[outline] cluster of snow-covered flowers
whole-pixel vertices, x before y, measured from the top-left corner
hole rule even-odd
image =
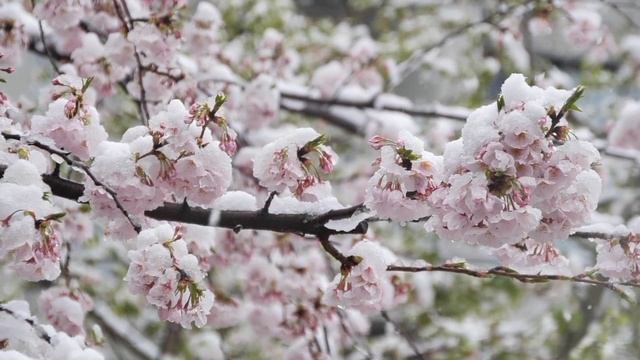
[[[123,207],[134,215],[142,215],[144,211],[154,209],[166,201],[186,201],[190,204],[208,207],[227,190],[231,182],[231,159],[220,147],[220,143],[214,139],[208,123],[218,121],[221,127],[227,128],[225,119],[201,121],[196,118],[201,115],[188,111],[180,101],[174,100],[168,104],[166,111],[161,111],[150,119],[149,126],[139,126],[128,129],[123,136],[122,142],[101,142],[90,169],[98,179],[116,191]],[[105,218],[111,224],[112,232],[127,236],[133,235],[130,227],[106,190],[87,177],[85,184],[85,196],[92,205],[97,216]],[[208,112],[203,116],[209,116],[209,106],[201,105]]]
[[[84,79],[71,75],[64,74],[55,78],[52,82],[54,86],[52,97],[53,102],[49,104],[47,113],[43,116],[34,116],[31,120],[31,132],[35,135],[40,135],[47,139],[51,139],[58,148],[70,152],[83,160],[88,160],[96,150],[99,144],[107,139],[107,133],[100,123],[100,115],[90,101],[96,98],[88,93],[92,82],[92,78]]]
[[[640,103],[633,101],[626,103],[622,108],[617,119],[613,124],[608,134],[608,141],[613,147],[626,148],[640,150],[640,144],[637,140],[640,136]]]
[[[543,89],[528,85],[522,75],[512,75],[503,84],[501,97],[497,103],[481,107],[470,115],[462,131],[462,138],[448,144],[445,150],[443,183],[428,197],[434,212],[427,226],[435,231],[444,240],[460,240],[492,247],[517,243],[529,237],[541,242],[549,242],[566,238],[572,229],[586,223],[597,204],[601,190],[601,178],[592,168],[599,160],[599,153],[590,143],[571,138],[569,128],[563,116],[574,104],[581,94],[581,90],[568,91],[551,88]]]
[[[87,294],[75,289],[71,290],[65,287],[53,287],[44,291],[40,294],[39,301],[40,306],[50,324],[60,331],[63,331],[71,336],[80,335],[84,335],[84,320],[86,313],[93,308],[93,301]]]
[[[323,299],[329,305],[338,305],[348,308],[356,309],[365,313],[372,313],[387,309],[406,300],[406,294],[409,288],[396,277],[387,272],[387,266],[393,264],[397,258],[390,250],[370,240],[363,240],[355,244],[345,255],[352,262],[351,266],[344,266],[329,285]]]
[[[188,252],[187,243],[183,240],[180,228],[175,228],[168,224],[164,224],[142,231],[136,239],[136,250],[129,251],[129,257],[131,261],[125,280],[129,283],[129,288],[133,293],[145,295],[148,302],[157,308],[161,319],[179,323],[184,327],[190,327],[193,322],[198,328],[206,324],[208,315],[214,302],[214,294],[204,285],[203,280],[206,275],[200,268],[198,258]]]
[[[323,176],[332,172],[338,158],[331,148],[325,145],[326,137],[309,128],[300,128],[289,133],[279,139],[264,146],[254,158],[253,174],[259,181],[260,185],[271,191],[283,192],[287,190],[298,198],[314,201],[319,199],[319,189],[326,185]]]
[[[184,327],[234,328],[224,333],[225,348],[248,340],[288,346],[286,353],[261,355],[295,359],[349,356],[363,336],[369,346],[369,316],[407,301],[411,285],[395,271],[451,270],[456,264],[427,268],[399,267],[397,254],[433,255],[413,237],[426,235],[420,226],[396,227],[381,219],[404,223],[427,221],[426,228],[439,236],[438,247],[452,240],[490,247],[499,260],[513,270],[534,274],[570,274],[569,261],[554,244],[588,221],[600,197],[601,180],[594,168],[600,158],[596,148],[573,137],[565,117],[582,93],[581,87],[570,91],[529,86],[521,74],[506,79],[497,102],[473,111],[464,125],[461,138],[449,143],[463,125],[442,122],[467,117],[468,109],[440,115],[441,105],[422,108],[390,91],[399,76],[410,77],[423,63],[451,78],[466,81],[454,91],[438,86],[438,93],[453,93],[457,104],[476,102],[482,95],[482,85],[500,78],[504,68],[493,52],[506,50],[517,68],[534,71],[526,38],[551,30],[550,13],[568,12],[564,37],[592,56],[603,57],[615,47],[596,5],[581,7],[573,0],[502,6],[489,18],[494,26],[478,26],[481,34],[497,39],[497,47],[475,64],[476,56],[460,56],[472,36],[445,37],[439,43],[435,36],[469,14],[445,14],[459,5],[437,6],[444,27],[420,39],[410,36],[396,44],[361,26],[344,23],[329,31],[297,17],[282,25],[277,10],[292,1],[246,2],[163,0],[90,1],[43,0],[31,5],[11,0],[0,5],[0,72],[11,73],[25,50],[48,57],[57,75],[42,91],[38,102],[20,99],[15,105],[0,91],[0,249],[6,270],[30,281],[55,282],[38,296],[42,313],[52,326],[39,341],[21,342],[23,326],[36,324],[22,320],[19,333],[5,335],[12,322],[0,327],[0,358],[101,359],[100,355],[86,346],[84,321],[96,298],[96,317],[103,300],[128,312],[134,294],[157,310],[159,317]],[[640,241],[635,230],[598,243],[597,273],[613,279],[640,280]],[[610,145],[636,148],[638,107],[630,104],[609,134]],[[337,150],[346,148],[347,172],[333,172],[338,159],[325,136],[306,126],[306,116],[316,116],[344,129],[345,133],[323,128]],[[186,341],[192,346],[209,345],[216,358],[224,356],[217,333],[199,330]],[[385,56],[404,52],[425,40],[438,44],[401,66]],[[167,209],[198,215],[194,221],[211,227],[159,223]],[[360,147],[345,134],[361,137],[366,134],[377,156],[372,166],[354,151]],[[440,117],[427,133],[413,118],[419,114]],[[322,236],[344,233],[340,239],[355,245],[330,248]],[[118,265],[126,249],[130,259],[124,287]],[[258,225],[234,225],[235,217],[263,216]],[[142,311],[134,323],[155,329],[154,317]],[[53,193],[81,202],[81,209],[52,199]],[[31,320],[21,304],[10,304],[11,311]],[[549,74],[548,84],[559,84],[563,74]],[[186,349],[190,356],[205,356],[206,349]],[[274,17],[255,25],[249,20],[268,15]],[[256,202],[272,192],[261,212]],[[404,24],[392,32],[404,33],[414,25]],[[365,240],[384,233],[382,243]],[[102,235],[127,241],[105,242]],[[37,342],[37,349],[16,348]],[[432,276],[423,288],[432,292]],[[320,242],[299,235],[319,235]],[[106,290],[91,285],[104,280]],[[442,156],[427,152],[445,148]],[[346,197],[354,206],[342,206]],[[11,312],[0,312],[3,321]],[[627,50],[634,57],[634,43]]]
[[[81,335],[73,336],[61,330],[57,331],[49,325],[40,325],[35,317],[31,315],[28,302],[19,300],[0,304],[0,337],[3,345],[0,349],[0,358],[11,360],[30,360],[40,359],[63,360],[70,359],[103,360],[104,356],[93,348],[87,346],[87,340]]]
[[[380,157],[375,161],[379,168],[368,182],[365,201],[365,205],[381,217],[403,222],[420,219],[430,215],[431,207],[427,200],[429,196],[441,182],[442,170],[442,158],[424,150],[424,145],[422,141],[406,131],[401,131],[397,142],[377,135],[368,140],[373,149],[380,150]]]
[[[640,278],[640,217],[636,216],[628,221],[626,225],[620,225],[614,226],[610,224],[605,224],[599,223],[588,226],[583,230],[596,234],[603,231],[602,234],[607,234],[606,238],[597,238],[592,240],[597,243],[596,250],[597,255],[596,264],[593,270],[609,278],[621,281],[633,281],[637,282]]]
[[[64,214],[47,199],[50,193],[50,189],[41,179],[41,171],[30,161],[23,159],[18,159],[7,167],[0,182],[0,252],[3,257],[9,257],[13,268],[22,276],[30,281],[55,280],[60,274],[60,261],[62,253],[62,240],[56,224]]]
[[[362,37],[354,42],[349,49],[347,58],[343,61],[334,60],[317,68],[311,79],[311,86],[319,91],[322,98],[331,98],[345,94],[360,94],[364,93],[372,95],[381,91],[387,83],[394,80],[397,76],[397,71],[395,62],[380,55],[378,45],[370,37]]]

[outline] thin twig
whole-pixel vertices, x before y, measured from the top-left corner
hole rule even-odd
[[[425,359],[412,338],[412,336],[406,332],[394,321],[390,318],[387,312],[383,310],[381,314],[384,320],[391,324],[396,332],[402,337],[403,337],[410,347],[418,359],[426,360]]]
[[[278,193],[277,191],[272,191],[269,195],[262,209],[262,212],[266,214],[269,212],[269,209],[272,202],[274,198]]]
[[[441,47],[448,43],[449,41],[462,35],[471,29],[478,26],[491,23],[495,21],[494,19],[499,16],[506,16],[524,4],[514,4],[505,9],[500,9],[493,12],[477,21],[468,23],[452,31],[433,44],[423,49],[421,49],[415,52],[406,60],[398,65],[398,67],[400,74],[395,82],[394,87],[401,83],[414,71],[422,64],[424,56],[433,50]],[[529,2],[525,2],[526,5]]]
[[[137,79],[139,88],[140,96],[138,103],[143,125],[148,126],[149,116],[150,118],[146,96],[146,92],[143,81],[144,69],[141,59],[136,46],[134,44],[134,55],[137,65]],[[114,7],[125,31],[127,33],[135,27],[130,14],[125,0],[122,3],[122,10],[117,0],[113,0]],[[129,22],[126,21],[125,16],[129,19]]]
[[[626,300],[631,301],[628,295],[616,286],[626,286],[640,288],[640,282],[627,281],[623,282],[595,279],[586,274],[581,274],[572,276],[564,275],[526,274],[519,273],[511,269],[503,267],[497,267],[487,270],[474,270],[461,266],[446,264],[443,265],[429,265],[417,267],[411,266],[403,266],[391,265],[387,267],[387,271],[412,272],[445,272],[468,275],[473,277],[482,278],[490,278],[497,277],[512,278],[524,283],[540,283],[552,281],[560,281],[582,283],[606,287],[622,296]]]
[[[61,72],[50,51],[45,39],[45,36],[42,23],[42,20],[38,20],[39,31],[41,43],[42,43],[43,49],[51,65],[55,72],[60,76]],[[36,1],[32,0],[32,7],[35,7],[35,2]]]

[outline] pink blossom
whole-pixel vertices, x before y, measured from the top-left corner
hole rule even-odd
[[[356,259],[357,264],[334,277],[325,294],[324,301],[330,305],[339,305],[369,313],[379,311],[388,307],[393,303],[394,289],[386,272],[386,268],[394,259],[393,254],[387,249],[369,240],[364,240],[359,242],[345,255],[352,256]]]
[[[40,294],[39,301],[40,307],[48,320],[58,331],[63,331],[72,336],[82,334],[84,334],[84,320],[86,313],[93,308],[93,302],[88,295],[78,290],[72,290],[62,287],[53,287],[44,291]]]
[[[129,289],[136,294],[143,294],[149,303],[158,308],[160,319],[182,324],[183,327],[190,328],[192,323],[201,328],[207,321],[207,317],[213,304],[214,296],[202,283],[205,275],[199,267],[197,258],[188,252],[186,243],[182,238],[181,230],[165,224],[154,228],[142,231],[137,238],[137,249],[129,251],[129,257],[131,261],[125,280],[129,282]]]
[[[337,161],[337,156],[328,146],[324,145],[325,138],[310,128],[301,128],[289,133],[283,137],[263,147],[254,160],[253,174],[259,181],[261,185],[272,191],[282,192],[287,189],[300,198],[306,190],[314,185],[323,182],[319,172],[329,173]]]

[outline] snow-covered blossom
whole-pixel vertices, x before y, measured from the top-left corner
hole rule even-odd
[[[136,26],[127,34],[127,39],[136,46],[137,51],[141,54],[141,60],[144,65],[154,64],[155,66],[159,66],[166,69],[174,67],[176,54],[175,50],[179,44],[179,40],[171,34],[164,33],[157,27],[149,23],[143,23]]]
[[[242,107],[242,111],[240,120],[249,128],[258,128],[274,122],[278,118],[280,102],[280,94],[272,78],[264,74],[259,76],[247,85],[244,91],[245,102]]]
[[[86,11],[88,11],[91,6],[91,2],[88,0],[71,1],[61,0],[46,0],[35,4],[34,13],[39,19],[44,20],[51,26],[60,30],[71,28],[79,23]]]
[[[569,266],[569,260],[564,256],[550,243],[541,243],[535,240],[529,238],[517,244],[508,244],[494,250],[496,257],[501,261],[502,265],[523,273],[530,274],[558,274],[571,275],[571,270]]]
[[[335,96],[339,88],[345,84],[349,76],[349,69],[341,63],[337,61],[333,61],[320,67],[314,72],[311,81],[311,85],[319,90],[322,97],[327,98],[331,98]]]
[[[351,259],[355,265],[348,268],[343,268],[328,286],[323,301],[329,305],[338,305],[359,310],[366,313],[374,312],[386,309],[394,305],[395,289],[390,276],[386,270],[388,265],[395,261],[395,255],[389,250],[370,240],[363,240],[354,245],[345,255]]]
[[[636,102],[627,102],[621,110],[618,119],[614,122],[613,126],[610,130],[608,136],[609,143],[613,146],[623,148],[640,149],[640,144],[637,140],[640,136],[640,103]]]
[[[96,87],[101,95],[108,96],[114,93],[117,82],[123,80],[131,70],[129,65],[130,61],[133,57],[133,45],[129,42],[120,34],[111,33],[104,45],[95,33],[87,33],[82,38],[82,46],[76,49],[71,55],[74,62],[78,66],[79,74],[86,77],[91,77],[93,80],[92,84]]]
[[[54,326],[57,330],[62,331],[72,336],[84,334],[84,320],[86,313],[93,308],[93,302],[88,295],[78,290],[73,290],[63,287],[53,287],[44,291],[40,294],[39,301],[40,307],[50,324]]]
[[[378,216],[398,221],[409,221],[422,218],[430,214],[430,206],[427,199],[440,183],[442,170],[442,158],[424,150],[423,141],[402,130],[397,141],[392,140],[376,135],[369,140],[369,144],[375,149],[380,150],[380,158],[376,161],[379,168],[368,182],[365,203],[368,208],[374,211]]]
[[[585,224],[597,204],[601,188],[600,176],[590,167],[600,160],[598,152],[590,143],[569,139],[567,123],[560,117],[574,106],[581,93],[579,88],[572,92],[551,88],[543,89],[528,85],[522,75],[515,74],[509,77],[502,86],[502,94],[498,103],[482,107],[471,114],[462,130],[462,140],[448,144],[444,156],[445,171],[448,177],[440,187],[434,191],[429,199],[435,211],[427,226],[435,230],[444,239],[461,240],[493,247],[517,243],[529,236],[537,240],[545,242],[566,238],[573,227]]]
[[[261,185],[272,191],[282,192],[287,189],[297,197],[301,198],[311,187],[323,183],[322,173],[327,174],[331,173],[337,161],[337,156],[330,147],[326,146],[326,137],[309,128],[300,128],[289,133],[279,139],[264,146],[254,159],[253,173]]]
[[[82,159],[86,160],[93,155],[99,143],[107,139],[107,134],[100,122],[100,117],[96,109],[85,102],[85,94],[91,83],[91,79],[83,79],[69,75],[61,75],[53,80],[53,84],[62,89],[57,99],[49,105],[46,116],[34,116],[31,121],[33,133],[41,135],[52,139],[57,147],[70,152]]]
[[[262,37],[257,45],[257,58],[253,65],[254,72],[268,74],[276,78],[287,79],[292,78],[294,71],[298,68],[300,61],[299,56],[297,52],[286,45],[284,35],[278,31],[272,28],[268,28],[264,32]]]
[[[192,323],[199,327],[206,324],[207,318],[214,301],[214,294],[204,286],[203,280],[205,275],[200,268],[198,259],[187,251],[187,243],[183,240],[180,228],[174,228],[167,223],[141,232],[136,240],[137,249],[129,251],[129,257],[131,261],[125,280],[129,282],[129,288],[133,293],[144,295],[148,302],[157,308],[161,319],[179,323],[184,327],[190,328]]]
[[[640,280],[640,236],[640,217],[637,216],[629,220],[626,226],[620,225],[611,231],[613,238],[609,239],[597,239],[593,240],[597,243],[596,249],[597,257],[594,269],[603,275],[615,280],[622,281],[636,281]]]
[[[53,327],[41,324],[31,313],[27,302],[22,300],[14,300],[2,304],[3,311],[0,311],[0,336],[3,340],[3,345],[0,349],[0,358],[22,360],[40,359],[63,360],[71,359],[76,360],[104,360],[103,355],[96,350],[88,346],[83,336],[72,336],[62,331],[56,331]]]
[[[62,239],[55,224],[65,215],[50,202],[46,200],[46,194],[51,190],[43,183],[38,170],[30,161],[20,159],[10,165],[5,171],[4,177],[0,181],[0,253],[11,258],[11,266],[22,276],[29,281],[54,280],[60,275],[60,264]]]

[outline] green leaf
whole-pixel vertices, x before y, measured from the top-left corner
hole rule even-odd
[[[66,215],[66,213],[64,212],[59,212],[61,213],[56,213],[48,215],[45,219],[47,220],[51,220],[58,221]]]
[[[411,150],[404,147],[397,149],[397,151],[398,155],[403,159],[413,161],[418,160],[422,157]]]
[[[92,81],[93,81],[94,77],[90,77],[85,80],[83,80],[82,90],[81,88],[82,93],[85,93],[91,85]]]
[[[326,143],[328,139],[327,138],[324,134],[323,134],[305,144],[305,148],[312,149],[316,148],[317,147]]]

